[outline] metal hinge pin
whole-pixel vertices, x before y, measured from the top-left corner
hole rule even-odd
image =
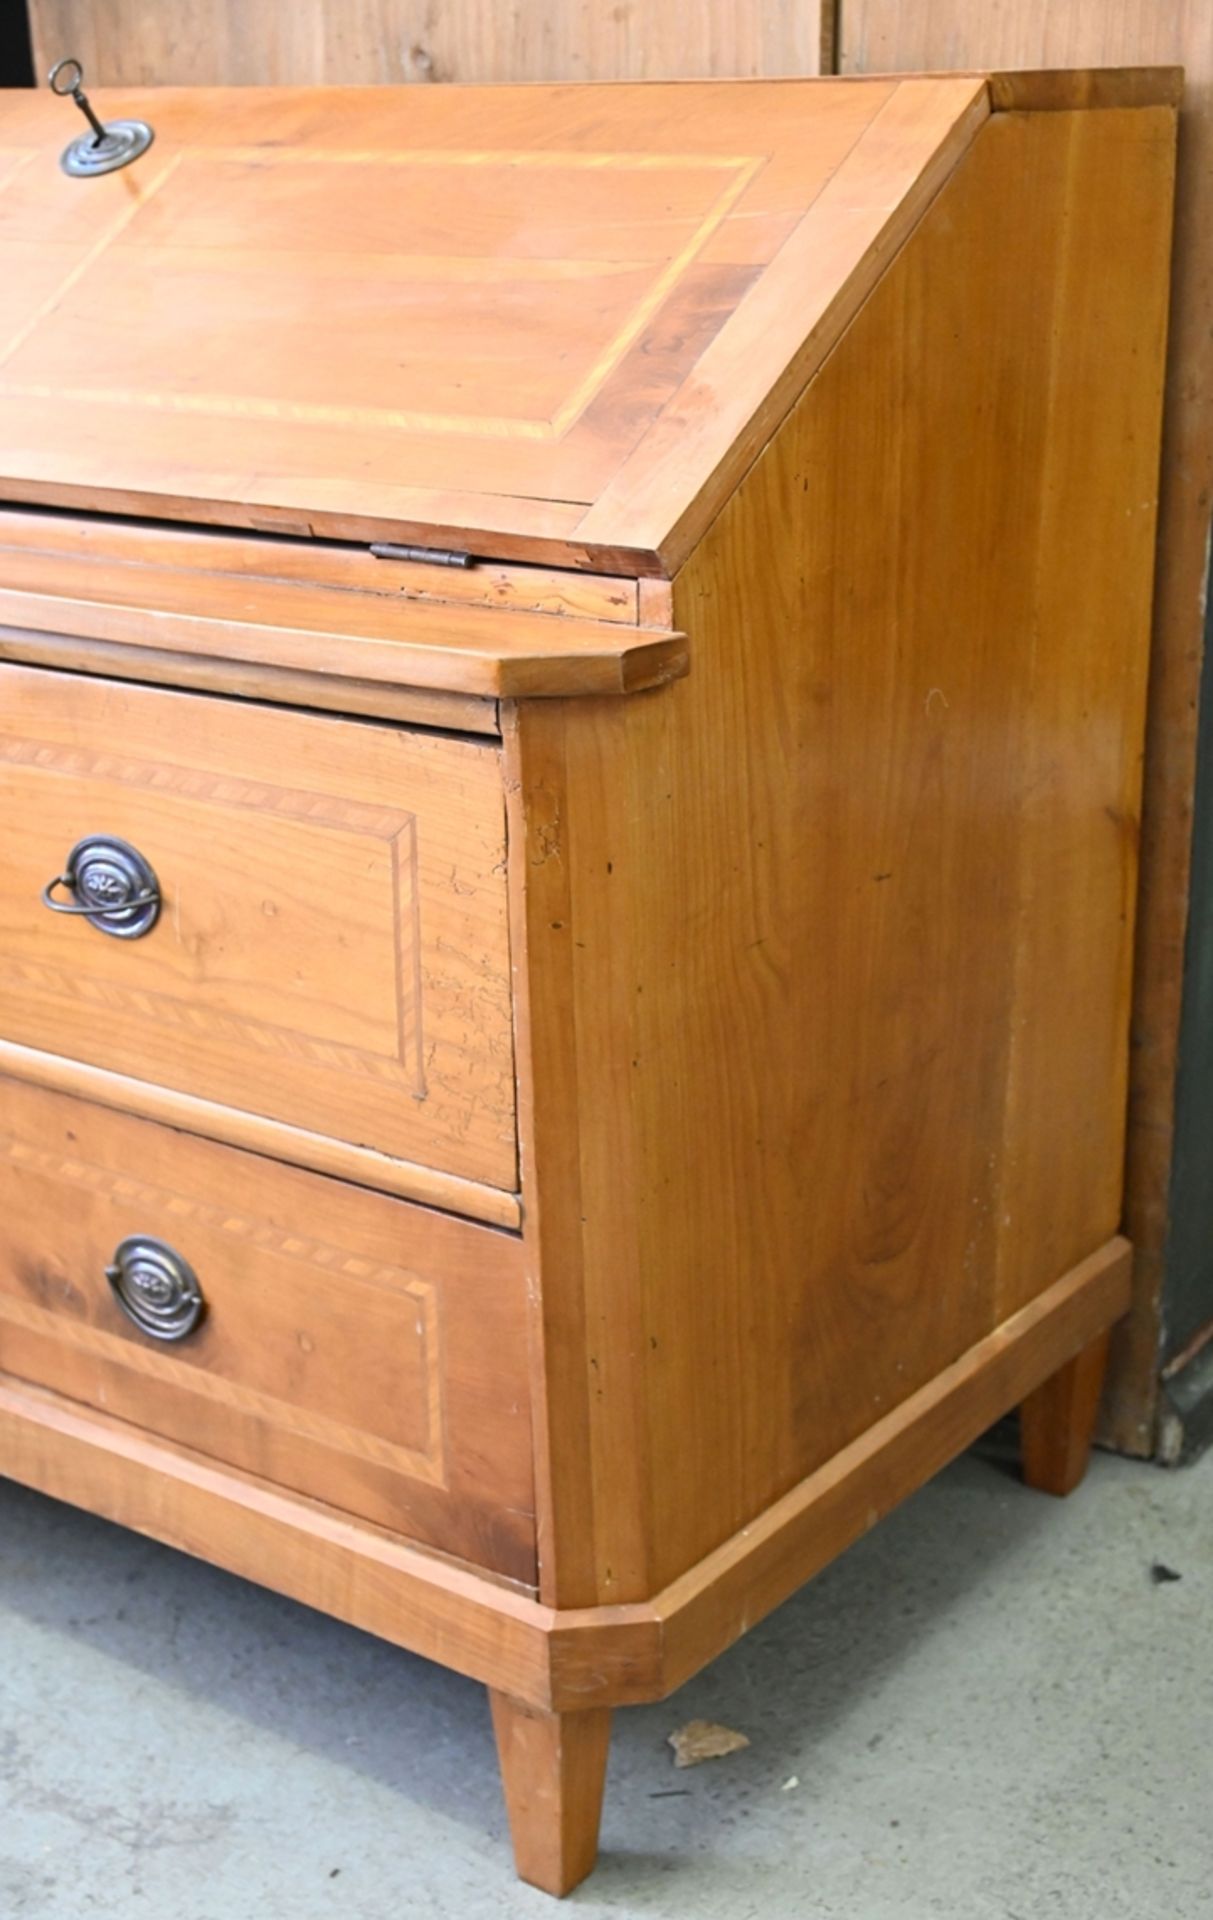
[[[374,557],[387,560],[425,563],[447,567],[466,569],[475,565],[474,557],[469,552],[424,546],[389,543],[372,543],[369,550]]]

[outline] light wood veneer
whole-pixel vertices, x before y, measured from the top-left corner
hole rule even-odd
[[[447,1663],[489,1685],[519,1871],[562,1893],[593,1863],[611,1709],[671,1692],[1005,1412],[1021,1404],[1028,1479],[1067,1492],[1085,1467],[1108,1330],[1126,1309],[1131,1248],[1119,1234],[1140,782],[1175,128],[1173,73],[1084,76],[360,96],[344,92],[126,95],[159,123],[147,163],[104,182],[58,174],[65,111],[42,99],[0,104],[0,636],[0,1133],[0,1469]],[[38,893],[87,831],[115,832],[153,861],[165,901],[154,931],[127,942],[44,911]],[[176,1246],[198,1274],[209,1312],[180,1345],[152,1343],[125,1320],[104,1276],[115,1239],[144,1232]],[[471,568],[376,560],[356,544],[385,537],[470,551]],[[122,321],[86,332],[83,315],[122,288]]]
[[[0,1077],[0,1206],[6,1259],[0,1269],[0,1342],[7,1371],[262,1477],[525,1582],[536,1576],[523,1265],[518,1238],[181,1135]],[[119,1242],[137,1233],[154,1234],[187,1259],[201,1280],[207,1311],[196,1333],[178,1345],[150,1341],[118,1310],[103,1276]]]
[[[399,94],[340,89],[123,91],[120,112],[154,120],[157,140],[142,166],[89,182],[87,195],[58,169],[69,109],[45,95],[11,95],[5,110],[0,197],[10,249],[0,305],[0,498],[365,540],[402,538],[599,571],[661,573],[687,553],[989,110],[985,82],[972,77],[868,84],[772,83],[547,90],[511,87]],[[98,316],[116,302],[122,316],[98,345]],[[174,286],[172,326],[159,321],[166,275]]]
[[[0,668],[0,824],[7,854],[0,875],[0,975],[6,1039],[197,1097],[511,1191],[517,1186],[505,874],[505,816],[499,751],[490,744],[349,721],[12,666]],[[105,938],[78,916],[48,914],[39,897],[88,823],[139,847],[162,883],[162,925],[136,942]]]

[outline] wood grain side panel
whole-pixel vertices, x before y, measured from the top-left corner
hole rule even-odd
[[[728,1542],[656,1597],[652,1608],[663,1624],[663,1687],[671,1693],[956,1456],[1000,1416],[1118,1319],[1128,1305],[1131,1248],[1117,1237],[1060,1278],[773,1507],[741,1537]]]
[[[520,1580],[534,1578],[532,1471],[521,1250],[516,1239],[0,1078],[0,1368],[263,1478]],[[123,1237],[154,1234],[190,1261],[208,1305],[200,1327],[179,1345],[155,1342],[133,1327],[113,1300],[104,1272]]]
[[[1046,0],[925,0],[911,7],[897,0],[843,0],[838,65],[846,72],[990,65],[1025,68],[1183,63],[1185,82],[1177,173],[1175,245],[1142,827],[1141,893],[1134,989],[1126,1205],[1136,1264],[1133,1312],[1113,1341],[1103,1425],[1104,1438],[1125,1451],[1148,1455],[1155,1445],[1161,1342],[1160,1320],[1175,1118],[1175,1096],[1189,891],[1200,679],[1205,640],[1205,602],[1213,484],[1213,336],[1209,324],[1213,271],[1207,238],[1213,221],[1213,12],[1188,0],[1071,0],[1063,7]]]
[[[1165,358],[1175,115],[1167,108],[1061,115],[1053,136],[1040,116],[1000,114],[990,132],[1007,149],[1007,173],[1031,176],[1033,157],[1051,146],[1063,152],[1072,201],[1057,243],[1051,412],[1030,561],[1034,576],[1027,644],[1031,655],[1016,874],[1015,967],[1008,1082],[1007,1149],[995,1205],[1010,1219],[999,1268],[998,1305],[1001,1318],[1029,1299],[1041,1265],[1059,1272],[1083,1256],[1095,1220],[1110,1230],[1121,1220],[1147,676],[1159,486],[1158,446]],[[1058,1185],[1057,1168],[1063,1161],[1083,1170],[1081,1179]],[[1048,658],[1069,628],[1062,672]],[[1096,369],[1122,368],[1119,381]]]
[[[669,1695],[741,1637],[1015,1406],[1102,1336],[1128,1305],[1132,1248],[1117,1236],[1064,1274],[845,1448],[792,1488],[750,1524],[705,1556],[642,1606],[587,1608],[557,1614],[551,1643],[552,1699],[559,1708],[634,1704]],[[660,1639],[655,1655],[650,1636],[655,1627]]]
[[[0,802],[7,854],[0,880],[0,1030],[6,1039],[349,1143],[507,1189],[515,1188],[513,1061],[504,878],[504,818],[498,750],[491,745],[7,665],[0,670]],[[160,878],[165,902],[155,928],[137,941],[110,939],[79,918],[48,913],[39,896],[84,833],[113,833],[142,850]]]
[[[650,1594],[858,1436],[1116,1231],[1119,1215],[1137,792],[1157,457],[1174,116],[1157,110],[997,117],[987,127],[674,586],[694,665],[687,681],[633,703],[525,705],[505,755],[523,790],[535,1116],[531,1180],[543,1281],[549,1425],[589,1439],[556,1469],[553,1583],[564,1604]]]

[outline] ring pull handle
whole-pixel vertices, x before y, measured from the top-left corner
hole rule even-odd
[[[169,1244],[152,1235],[136,1234],[123,1239],[115,1250],[112,1263],[104,1270],[117,1304],[130,1321],[143,1333],[164,1343],[184,1340],[196,1329],[206,1312],[206,1303],[196,1275],[190,1263]]]
[[[153,130],[145,121],[120,119],[106,124],[99,119],[83,89],[84,72],[81,63],[72,56],[57,61],[47,77],[50,90],[59,97],[72,99],[91,129],[70,142],[61,155],[61,167],[72,177],[90,177],[110,172],[129,164],[147,150],[154,138]]]
[[[72,887],[71,875],[63,874],[50,881],[43,889],[41,897],[44,905],[54,912],[65,914],[77,914],[95,921],[125,914],[139,907],[153,904],[160,906],[160,895],[154,891],[140,894],[121,905],[100,906],[57,900],[53,897],[54,889],[61,887]]]
[[[100,931],[122,938],[137,938],[152,930],[163,904],[157,877],[149,862],[136,848],[114,836],[93,834],[78,841],[69,854],[64,871],[46,884],[41,893],[42,902],[51,912],[81,916]],[[60,888],[74,896],[69,900],[55,897]]]
[[[58,61],[51,70],[47,80],[51,90],[59,97],[71,97],[94,132],[94,145],[105,139],[105,128],[96,115],[83,89],[84,72],[81,64],[76,58],[68,57]]]
[[[81,89],[84,75],[81,63],[73,57],[66,57],[59,60],[51,69],[48,78],[48,83],[52,91],[62,97],[73,95]]]

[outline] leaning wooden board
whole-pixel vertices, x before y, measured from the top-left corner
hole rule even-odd
[[[59,171],[70,106],[20,98],[0,105],[0,281],[10,330],[0,383],[0,799],[14,856],[4,890],[0,1059],[8,1133],[0,1262],[0,1470],[254,1576],[487,1682],[521,1873],[562,1892],[593,1864],[611,1708],[669,1692],[1012,1405],[1022,1405],[1028,1479],[1061,1494],[1082,1476],[1107,1333],[1127,1305],[1129,1248],[1119,1235],[1140,786],[1175,128],[1175,75],[1032,85],[968,78],[443,94],[405,112],[397,93],[140,94],[122,105],[160,121],[142,160],[101,180]],[[121,264],[130,298],[86,337],[85,318]],[[450,195],[385,202],[373,189],[424,172]],[[45,406],[55,382],[73,397],[75,436]]]

